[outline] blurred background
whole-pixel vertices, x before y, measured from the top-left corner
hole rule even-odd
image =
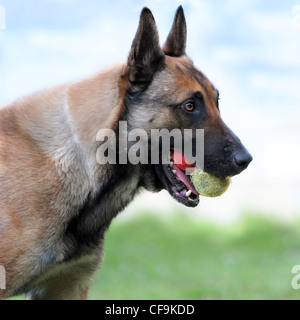
[[[187,54],[192,58],[196,66],[207,75],[221,93],[220,107],[223,118],[229,127],[239,136],[254,158],[248,169],[234,179],[230,189],[220,198],[211,199],[202,197],[197,209],[188,209],[174,202],[164,190],[158,194],[145,193],[138,197],[114,222],[107,236],[107,248],[103,268],[99,273],[92,289],[91,298],[127,299],[179,299],[300,298],[300,292],[291,287],[292,267],[300,263],[299,215],[300,211],[300,24],[300,0],[243,0],[218,1],[214,0],[144,0],[140,1],[126,0],[107,1],[91,0],[0,0],[0,6],[6,10],[5,30],[0,28],[0,105],[7,104],[21,97],[49,87],[83,79],[115,63],[125,62],[138,25],[139,15],[144,6],[148,6],[154,14],[163,44],[170,30],[176,9],[180,4],[184,7],[188,28]]]

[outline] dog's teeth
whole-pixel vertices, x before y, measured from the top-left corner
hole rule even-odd
[[[190,197],[190,196],[192,192],[190,189],[189,191],[187,191],[185,195],[186,197]]]
[[[178,172],[176,170],[172,170],[173,174],[176,174]]]
[[[170,167],[172,168],[174,164],[174,162],[172,160],[170,163]]]

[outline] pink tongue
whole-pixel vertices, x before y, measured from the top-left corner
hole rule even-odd
[[[188,189],[189,190],[191,190],[194,194],[198,196],[199,194],[195,189],[190,180],[188,176],[186,176],[175,164],[173,167],[173,170],[176,170],[176,174],[179,180],[183,182]]]

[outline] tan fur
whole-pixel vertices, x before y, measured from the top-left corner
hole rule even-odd
[[[120,116],[121,107],[125,94],[125,89],[119,86],[120,77],[124,67],[119,65],[87,80],[74,84],[68,88],[68,93],[67,102],[69,106],[70,113],[73,115],[72,124],[74,131],[78,133],[79,138],[83,144],[88,148],[90,148],[90,142],[95,140],[97,133],[100,129],[107,128],[109,129],[114,128]]]

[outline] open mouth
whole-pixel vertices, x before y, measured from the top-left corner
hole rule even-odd
[[[182,204],[189,207],[196,207],[199,203],[200,200],[199,195],[189,176],[175,164],[171,158],[169,164],[156,165],[156,169],[157,175],[163,184],[165,188],[171,195],[175,199]]]

